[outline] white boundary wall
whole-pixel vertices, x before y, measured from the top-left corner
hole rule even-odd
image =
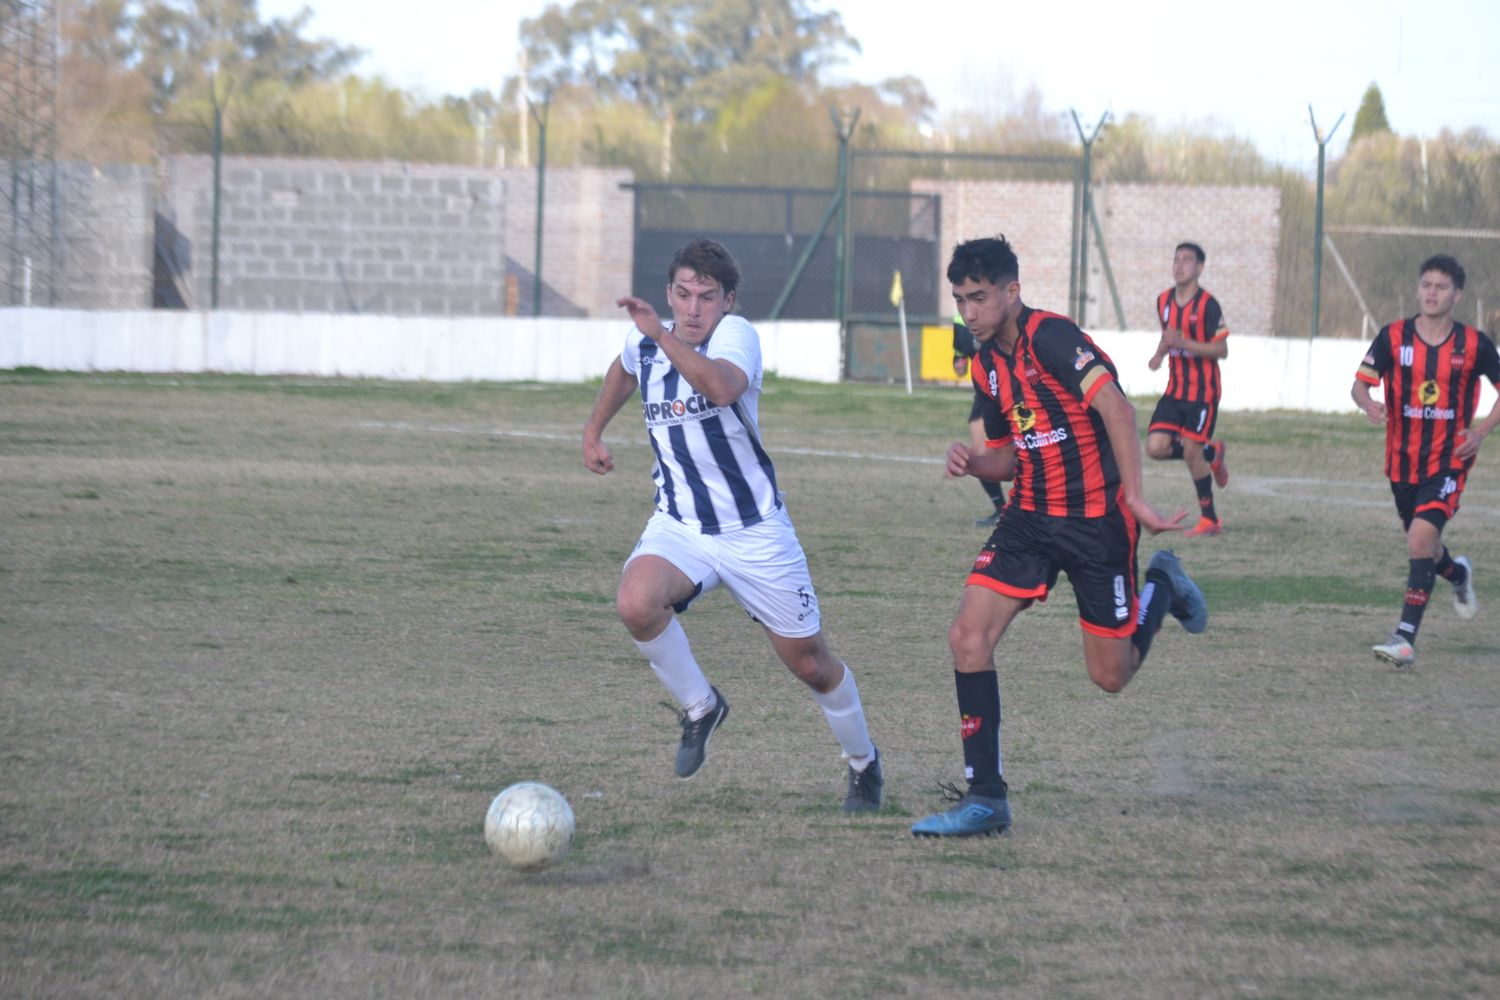
[[[601,376],[622,348],[627,325],[619,320],[405,317],[360,315],[155,311],[108,312],[0,308],[0,370],[28,366],[51,370],[255,374],[441,381],[513,381],[578,382]],[[1363,342],[1232,336],[1225,366],[1224,411],[1282,409],[1333,412],[1353,411],[1348,391],[1366,346]],[[765,368],[783,377],[830,383],[841,380],[841,343],[834,322],[758,322]],[[1115,361],[1125,390],[1133,396],[1158,396],[1167,382],[1166,368],[1151,373],[1146,364],[1159,339],[1156,332],[1095,332],[1091,335]],[[1479,413],[1494,405],[1494,390],[1485,384]]]
[[[406,317],[364,315],[156,311],[91,312],[66,310],[0,309],[0,369],[31,366],[52,370],[254,374],[443,381],[513,381],[580,382],[601,376],[624,346],[629,320]],[[809,322],[758,322],[765,367],[784,377],[836,383],[841,375],[841,348],[836,324]]]
[[[1367,342],[1335,339],[1275,338],[1230,335],[1228,356],[1221,364],[1225,392],[1220,411],[1299,410],[1321,412],[1356,412],[1350,394],[1356,371],[1368,346]],[[1168,382],[1167,364],[1152,373],[1147,364],[1159,341],[1159,332],[1095,332],[1089,335],[1112,357],[1124,388],[1133,397],[1159,397]],[[1481,399],[1476,419],[1483,416],[1495,404],[1496,392],[1487,382],[1481,381]],[[1137,416],[1142,425],[1151,417],[1149,410]]]

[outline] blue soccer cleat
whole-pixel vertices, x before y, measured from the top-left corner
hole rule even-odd
[[[1008,798],[992,798],[971,793],[965,795],[953,806],[946,811],[928,816],[913,825],[910,832],[916,837],[960,837],[997,835],[1004,832],[1012,824]]]
[[[1202,633],[1208,624],[1208,607],[1202,592],[1186,572],[1180,561],[1171,550],[1158,550],[1152,557],[1148,566],[1148,572],[1158,570],[1167,576],[1173,588],[1174,596],[1169,610],[1189,633]]]

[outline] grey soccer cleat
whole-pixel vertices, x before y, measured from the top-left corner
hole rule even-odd
[[[1454,558],[1455,563],[1463,566],[1466,572],[1464,584],[1453,584],[1455,610],[1459,617],[1465,620],[1473,619],[1478,613],[1477,595],[1474,586],[1474,570],[1470,559],[1464,555]]]
[[[1414,648],[1411,642],[1397,633],[1392,633],[1386,642],[1373,646],[1372,651],[1377,659],[1390,664],[1398,668],[1407,668],[1412,666],[1414,662]]]
[[[685,711],[679,713],[682,734],[676,756],[675,767],[676,775],[681,779],[691,778],[698,772],[705,760],[711,736],[727,717],[729,710],[727,701],[717,688],[711,686],[716,699],[714,707],[700,719],[692,720]]]
[[[1172,584],[1174,596],[1170,608],[1171,614],[1180,621],[1184,629],[1190,633],[1202,633],[1208,622],[1208,609],[1206,601],[1201,591],[1182,566],[1180,561],[1171,550],[1163,549],[1153,554],[1147,571],[1158,570],[1167,576]]]
[[[849,814],[877,811],[880,807],[882,799],[883,779],[881,760],[877,747],[872,760],[863,771],[856,771],[851,764],[848,768],[847,794],[842,807],[844,813]]]

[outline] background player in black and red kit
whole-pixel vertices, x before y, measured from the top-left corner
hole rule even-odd
[[[1068,575],[1078,606],[1087,669],[1094,682],[1109,693],[1121,690],[1136,672],[1168,610],[1191,632],[1201,632],[1208,620],[1204,597],[1169,550],[1157,551],[1146,574],[1146,588],[1137,595],[1136,548],[1140,527],[1154,533],[1178,528],[1186,511],[1165,519],[1142,496],[1141,452],[1133,407],[1120,389],[1112,361],[1067,317],[1032,310],[1021,302],[1017,257],[1004,237],[975,240],[956,246],[947,273],[959,311],[981,346],[972,367],[974,384],[983,396],[987,447],[978,452],[962,441],[951,444],[947,457],[948,475],[1014,481],[1009,503],[970,571],[958,615],[949,630],[968,789],[954,807],[918,821],[911,830],[917,836],[965,836],[1002,832],[1011,821],[1000,751],[1000,699],[994,652],[1010,621],[1035,601],[1045,599],[1063,571]]]
[[[955,313],[953,320],[953,365],[955,374],[961,377],[970,375],[970,363],[980,346],[959,313]],[[993,504],[993,511],[975,521],[975,527],[992,527],[997,523],[1005,502],[1004,490],[1000,483],[980,479],[979,483]],[[969,416],[970,437],[972,446],[977,450],[983,446],[985,435],[982,416],[982,395],[976,388]]]
[[[1145,451],[1154,460],[1184,459],[1195,484],[1201,516],[1188,535],[1210,536],[1222,533],[1222,524],[1214,505],[1213,486],[1227,487],[1229,476],[1223,442],[1213,440],[1221,394],[1221,377],[1218,362],[1227,356],[1227,330],[1218,301],[1198,284],[1207,258],[1200,245],[1184,241],[1175,248],[1172,269],[1174,286],[1163,291],[1156,300],[1157,317],[1162,325],[1161,341],[1148,364],[1153,372],[1169,357],[1169,383],[1151,418]]]
[[[1441,537],[1447,522],[1456,514],[1467,477],[1486,435],[1500,423],[1500,401],[1479,424],[1472,423],[1477,408],[1480,376],[1500,388],[1500,361],[1495,344],[1483,332],[1456,322],[1452,316],[1465,284],[1465,272],[1453,256],[1439,255],[1422,262],[1417,295],[1421,311],[1414,317],[1394,322],[1380,330],[1357,372],[1351,396],[1374,424],[1386,426],[1385,469],[1407,537],[1409,576],[1400,622],[1387,641],[1372,647],[1377,658],[1403,668],[1414,663],[1414,643],[1437,575],[1453,586],[1456,612],[1466,620],[1474,617],[1478,609],[1473,567],[1467,557],[1452,558]],[[1385,403],[1374,401],[1369,391],[1384,380]]]

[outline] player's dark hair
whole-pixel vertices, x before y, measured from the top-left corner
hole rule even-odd
[[[667,274],[669,287],[676,279],[680,269],[687,268],[695,275],[711,279],[718,283],[726,297],[736,291],[739,279],[739,271],[735,260],[722,245],[710,239],[700,238],[689,243],[676,252],[672,260]]]
[[[1173,253],[1186,249],[1191,250],[1194,254],[1198,263],[1202,264],[1206,262],[1206,254],[1201,246],[1193,242],[1183,242],[1178,244]]]
[[[1446,275],[1452,280],[1456,289],[1461,290],[1465,287],[1466,275],[1464,269],[1452,255],[1440,254],[1428,258],[1423,262],[1419,271],[1419,277],[1431,271],[1437,271]]]
[[[947,277],[950,283],[957,285],[969,280],[979,281],[986,280],[1000,287],[1019,279],[1019,266],[1016,254],[1004,236],[973,239],[956,245],[947,268]]]

